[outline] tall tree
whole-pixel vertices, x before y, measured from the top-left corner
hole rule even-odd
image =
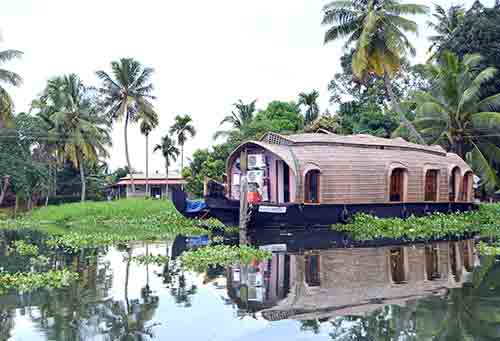
[[[420,144],[425,142],[405,115],[397,100],[392,86],[391,79],[400,68],[403,59],[407,56],[416,54],[415,49],[404,32],[418,33],[417,23],[402,16],[405,15],[428,14],[428,7],[422,5],[402,3],[398,0],[339,0],[331,2],[324,7],[324,15],[322,24],[330,27],[325,34],[325,43],[346,38],[345,48],[355,45],[355,51],[352,63],[353,73],[355,77],[361,80],[372,74],[384,78],[385,87],[395,111],[399,113],[401,121]]]
[[[162,137],[161,144],[157,144],[154,148],[153,152],[160,151],[165,159],[166,178],[168,179],[169,173],[169,168],[171,161],[175,161],[179,155],[179,151],[175,144],[175,142],[168,134]],[[166,192],[167,198],[169,197],[168,186],[167,182],[166,188]]]
[[[0,67],[0,125],[0,129],[4,128],[11,119],[12,119],[13,103],[12,99],[5,88],[1,85],[4,84],[14,86],[18,86],[22,84],[22,80],[21,76],[14,72],[4,69]],[[4,63],[21,57],[22,56],[22,52],[15,50],[5,50],[0,52],[0,66]]]
[[[217,131],[214,136],[214,140],[219,137],[226,136],[230,135],[232,129],[240,132],[244,131],[247,126],[251,123],[254,117],[256,110],[256,100],[246,104],[240,99],[235,103],[233,105],[236,110],[232,111],[230,115],[225,116],[220,125],[226,124],[227,123],[231,125],[231,130]]]
[[[149,188],[149,143],[148,145],[149,139],[149,135],[153,129],[157,127],[159,123],[158,116],[156,113],[153,112],[148,115],[142,115],[140,119],[141,120],[140,127],[141,135],[142,133],[145,137],[146,149],[145,153],[146,159],[146,194],[148,197],[150,193]]]
[[[443,54],[439,64],[427,66],[428,73],[433,81],[433,85],[430,91],[416,93],[417,113],[415,124],[425,138],[431,143],[438,143],[448,150],[456,153],[463,158],[467,158],[470,164],[481,178],[487,192],[492,193],[499,183],[494,164],[500,164],[500,137],[498,133],[500,129],[500,93],[487,97],[483,97],[485,83],[497,76],[498,72],[496,68],[490,67],[484,69],[478,68],[481,62],[481,56],[477,54],[467,55],[462,61],[454,54],[448,52]]]
[[[71,74],[50,80],[44,94],[46,103],[50,106],[56,102],[58,107],[53,107],[50,118],[54,126],[50,131],[60,142],[57,152],[61,162],[68,160],[72,162],[74,166],[80,170],[81,190],[81,202],[85,201],[86,195],[86,183],[84,162],[97,162],[100,156],[107,157],[106,145],[110,144],[110,138],[106,118],[97,111],[96,102],[78,76]]]
[[[192,123],[192,119],[190,115],[186,114],[187,115],[176,115],[174,124],[170,128],[169,132],[177,137],[177,142],[180,147],[181,151],[181,172],[184,168],[183,166],[184,156],[184,145],[189,135],[193,138],[196,134],[196,130]]]
[[[316,89],[308,93],[301,92],[298,97],[298,106],[305,106],[306,108],[304,117],[304,121],[305,125],[309,125],[317,119],[319,115],[319,107],[317,101],[319,97],[319,93]]]
[[[441,6],[435,3],[435,12],[433,15],[435,21],[428,21],[428,26],[435,31],[436,34],[428,38],[432,44],[429,49],[429,52],[432,53],[431,59],[434,59],[440,51],[442,45],[446,43],[450,40],[457,29],[462,24],[465,14],[465,10],[463,6],[459,5],[453,5],[446,10]]]
[[[125,154],[128,168],[132,170],[129,154],[128,143],[128,127],[129,123],[136,122],[141,115],[146,115],[155,113],[155,109],[150,101],[155,98],[152,94],[153,88],[151,81],[151,77],[154,71],[152,68],[142,66],[141,63],[131,58],[123,58],[118,61],[111,62],[112,77],[103,71],[96,71],[98,78],[102,80],[103,84],[99,91],[105,96],[104,105],[108,110],[109,117],[114,121],[124,119],[124,134]],[[135,186],[132,171],[131,173],[132,191],[135,192]]]

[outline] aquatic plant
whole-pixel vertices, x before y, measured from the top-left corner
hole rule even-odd
[[[249,264],[255,260],[263,260],[268,259],[272,256],[269,251],[258,249],[248,246],[212,245],[214,246],[208,246],[194,250],[185,252],[181,255],[180,259],[182,266],[186,269],[198,272],[204,272],[211,267],[218,266],[228,266],[240,263],[241,264]]]
[[[26,242],[22,240],[17,240],[12,243],[13,248],[14,248],[16,253],[22,256],[34,256],[38,255],[39,251],[39,249],[37,245],[31,244]]]
[[[137,255],[139,256],[135,256],[131,257],[131,261],[136,263],[140,265],[144,265],[153,264],[160,266],[163,265],[169,261],[169,257],[162,255]]]
[[[0,294],[4,294],[10,290],[14,289],[20,292],[29,292],[43,288],[49,289],[66,287],[78,279],[78,274],[63,268],[62,270],[53,270],[41,273],[17,273],[13,274],[0,272]]]

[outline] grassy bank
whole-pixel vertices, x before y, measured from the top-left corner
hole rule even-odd
[[[397,218],[378,218],[364,214],[356,215],[350,223],[343,225],[334,225],[333,228],[339,231],[345,232],[352,238],[358,240],[370,240],[382,238],[391,238],[411,241],[416,240],[426,240],[460,236],[469,233],[479,233],[484,237],[496,238],[500,237],[500,204],[484,204],[476,211],[458,214],[438,214],[422,217],[411,217],[405,220]]]
[[[5,219],[0,221],[0,228],[18,229],[23,228],[38,230],[53,235],[51,244],[55,247],[77,248],[88,247],[138,240],[153,240],[174,238],[177,234],[193,235],[205,233],[207,231],[197,226],[196,222],[185,218],[177,211],[171,202],[158,200],[131,199],[117,201],[76,203],[54,206],[43,207],[14,220]]]

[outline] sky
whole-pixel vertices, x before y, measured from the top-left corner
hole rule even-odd
[[[59,74],[77,73],[87,85],[99,86],[95,70],[110,71],[110,62],[123,57],[134,57],[144,65],[154,67],[155,105],[160,117],[160,125],[150,136],[150,146],[160,143],[161,136],[166,135],[176,114],[191,114],[198,134],[186,143],[185,150],[187,158],[197,148],[206,148],[214,144],[212,137],[224,116],[231,112],[233,103],[240,99],[247,102],[257,99],[257,108],[263,108],[272,100],[293,101],[300,92],[316,89],[321,93],[320,104],[322,111],[329,107],[327,85],[334,74],[340,70],[340,57],[343,52],[341,42],[323,45],[322,9],[327,0],[218,0],[214,1],[198,0],[183,1],[179,0],[1,0],[0,27],[3,38],[0,49],[17,49],[24,52],[23,58],[3,66],[22,75],[25,82],[20,88],[7,88],[14,99],[17,112],[28,111],[32,100],[42,91],[48,79]],[[138,124],[129,128],[129,144],[132,167],[140,171],[145,171],[145,138],[140,135]],[[117,123],[113,129],[113,144],[108,161],[112,169],[125,165],[123,124]],[[425,62],[428,44],[426,37],[431,34],[425,24],[427,18],[421,17],[417,19],[420,29],[419,37],[412,37],[418,52],[415,62]],[[446,7],[459,3],[469,6],[475,1],[414,0],[411,2],[429,5],[436,3]],[[159,153],[150,155],[150,172],[164,172],[164,161]],[[483,0],[483,5],[492,6],[495,0]],[[179,161],[172,168],[179,168]]]

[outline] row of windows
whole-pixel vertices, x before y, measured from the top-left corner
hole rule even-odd
[[[449,184],[449,202],[462,201],[467,201],[469,197],[469,185],[470,177],[467,173],[460,184],[460,171],[457,166],[451,173]],[[406,184],[405,177],[408,175],[406,169],[401,168],[397,168],[392,171],[390,178],[389,193],[389,200],[392,202],[400,202],[405,201],[406,189]],[[305,177],[304,198],[305,203],[320,203],[320,170],[312,170],[307,172]],[[439,170],[427,170],[425,177],[424,197],[425,201],[438,201]],[[456,195],[460,189],[459,196]]]

